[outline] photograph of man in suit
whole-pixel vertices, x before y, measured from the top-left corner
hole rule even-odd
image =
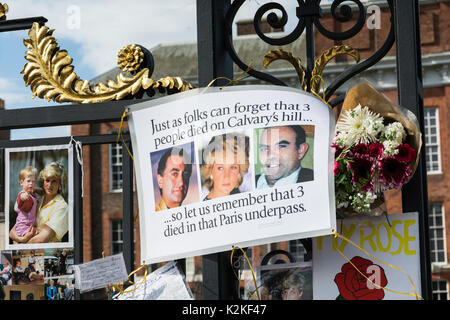
[[[189,180],[192,173],[192,165],[190,156],[183,148],[170,148],[162,155],[159,161],[157,171],[157,181],[161,196],[161,199],[154,210],[159,211],[167,209],[180,206],[186,197],[189,187]]]
[[[259,141],[259,159],[261,163],[261,174],[256,176],[256,188],[259,189],[281,185],[293,184],[301,182],[311,181],[314,179],[313,170],[301,166],[301,161],[305,156],[309,148],[306,138],[305,130],[299,125],[292,125],[288,126],[282,126],[266,128],[261,133]]]

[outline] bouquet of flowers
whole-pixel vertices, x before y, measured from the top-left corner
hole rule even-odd
[[[366,214],[370,212],[376,207],[383,203],[383,191],[401,188],[412,176],[416,168],[420,146],[416,138],[420,138],[420,133],[417,128],[401,111],[373,88],[364,83],[349,91],[349,100],[347,97],[336,125],[336,134],[332,146],[335,151],[335,160],[334,167],[336,207],[338,211],[348,214]]]

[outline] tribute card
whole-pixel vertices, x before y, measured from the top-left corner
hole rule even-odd
[[[137,176],[142,263],[151,263],[228,250],[235,244],[243,247],[328,234],[335,228],[335,211],[333,165],[334,156],[330,147],[334,131],[334,114],[328,106],[315,96],[298,90],[276,86],[244,86],[246,87],[197,89],[131,106],[128,117]]]

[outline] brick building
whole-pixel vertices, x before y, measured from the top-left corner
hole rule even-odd
[[[446,215],[446,208],[450,208],[450,194],[448,194],[450,167],[450,150],[446,138],[450,138],[450,127],[448,105],[450,105],[450,76],[448,72],[450,61],[450,7],[450,1],[425,0],[421,2],[421,31],[425,120],[424,140],[427,157],[428,189],[431,257],[433,265],[433,289],[436,299],[448,299],[450,272],[448,258],[450,251],[450,216]],[[122,215],[121,174],[121,145],[100,145],[83,148],[84,166],[84,199],[83,203],[84,243],[84,261],[101,257],[102,253],[109,255],[121,251],[121,219]],[[166,76],[179,76],[195,84],[197,73],[197,58],[196,43],[161,45],[150,50],[154,57],[156,70],[151,78],[156,79]],[[372,0],[368,3],[377,7],[368,14],[367,20],[379,17],[380,28],[370,28],[365,26],[358,35],[347,41],[334,41],[327,39],[316,31],[315,38],[315,51],[317,55],[334,45],[347,44],[358,50],[362,59],[369,57],[383,44],[389,31],[385,26],[389,25],[389,11],[385,2]],[[358,80],[365,79],[390,98],[393,102],[397,102],[397,88],[395,53],[395,46],[385,58],[359,76]],[[278,48],[267,45],[253,35],[248,21],[240,21],[238,35],[235,39],[235,47],[243,61],[253,61],[252,67],[258,70],[263,70],[262,61],[265,52]],[[256,266],[266,253],[275,249],[284,249],[301,258],[304,251],[299,241],[287,242],[254,247],[252,253]],[[72,127],[72,135],[117,133],[119,123],[108,124],[78,125]],[[354,62],[344,56],[339,56],[336,60],[329,63],[325,69],[324,76],[325,83],[330,83],[333,78]],[[293,87],[299,87],[295,71],[291,66],[277,64],[267,70]],[[199,295],[196,284],[201,280],[201,257],[187,259],[187,279],[192,283],[195,293]],[[322,24],[329,29],[337,31],[349,29],[353,22],[339,23],[330,16],[330,4],[324,4]],[[386,193],[388,213],[402,212],[400,190]],[[283,48],[306,61],[304,35],[294,43]],[[140,263],[139,221],[137,218],[135,230],[135,248],[136,266]],[[103,82],[107,79],[114,79],[119,70],[115,68],[91,82]],[[337,91],[342,94],[352,85],[351,81]],[[240,84],[258,83],[259,80],[248,78]],[[235,67],[236,74],[243,72]]]

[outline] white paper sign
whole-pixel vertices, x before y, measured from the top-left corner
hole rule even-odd
[[[117,295],[114,299],[117,300],[192,300],[193,298],[191,293],[185,283],[183,275],[180,272],[175,262],[171,261],[148,275],[143,284],[139,281],[135,284],[125,289],[125,293]]]
[[[151,263],[228,250],[235,244],[243,247],[273,242],[330,234],[335,225],[334,180],[332,172],[334,156],[330,147],[334,130],[334,114],[319,98],[299,90],[275,86],[240,86],[232,88],[220,88],[198,89],[131,106],[128,118],[136,169],[140,218],[141,258],[143,263]]]
[[[313,291],[315,300],[333,300],[337,299],[352,300],[397,300],[410,299],[415,300],[414,287],[418,295],[421,295],[420,258],[418,219],[418,213],[405,213],[401,214],[388,215],[388,221],[385,216],[344,219],[342,223],[342,228],[338,232],[372,255],[370,257],[356,247],[344,240],[333,236],[317,237],[313,242]],[[353,266],[337,251],[339,250],[352,262]],[[366,277],[362,276],[355,268],[356,266]],[[407,275],[411,276],[412,285]]]
[[[127,280],[128,276],[123,256],[123,254],[116,254],[118,255],[109,256],[105,258],[95,260],[82,264],[74,266],[75,270],[75,287],[80,290],[81,293],[105,287],[109,285],[119,283]]]

